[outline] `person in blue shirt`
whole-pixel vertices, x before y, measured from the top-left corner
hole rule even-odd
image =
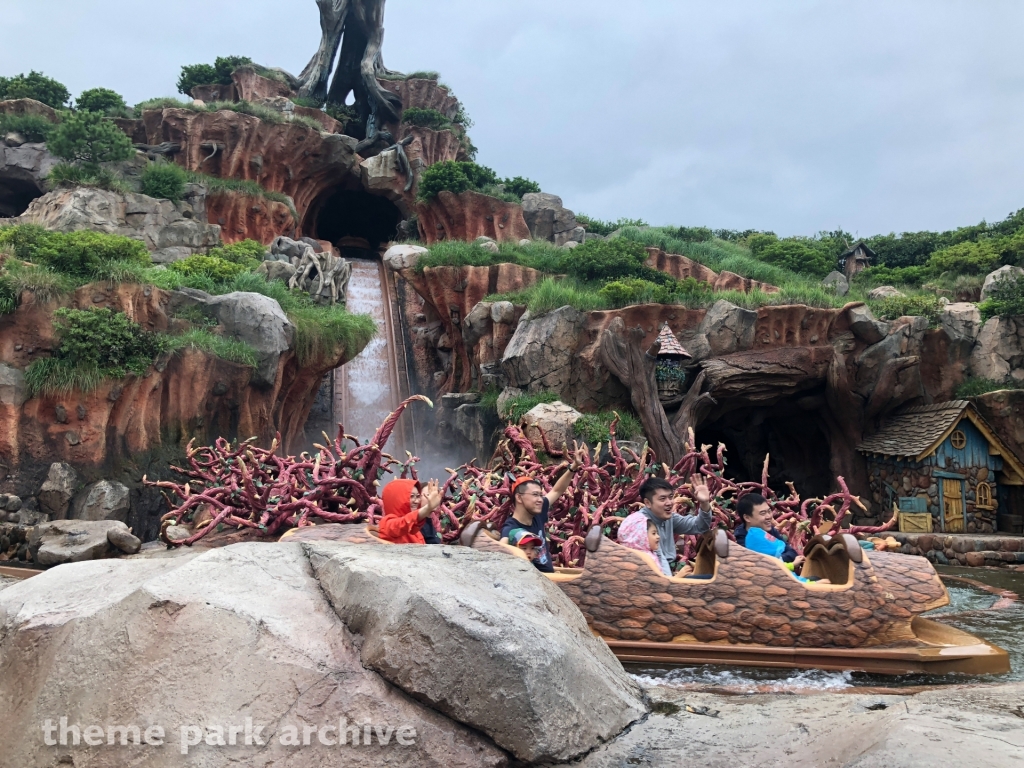
[[[782,535],[774,526],[774,518],[770,507],[765,498],[759,494],[751,493],[740,498],[737,503],[736,510],[742,522],[735,528],[734,535],[737,543],[741,546],[754,549],[746,546],[749,531],[757,528],[766,534],[765,539],[775,539],[783,544],[778,554],[774,556],[786,563],[792,563],[795,569],[799,570],[804,561],[804,556],[798,556],[796,551],[791,547]]]

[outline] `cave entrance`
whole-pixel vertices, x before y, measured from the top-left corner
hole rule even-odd
[[[328,191],[312,206],[303,229],[308,234],[317,239],[329,241],[339,247],[344,254],[350,250],[353,257],[377,255],[381,246],[394,239],[403,216],[398,207],[386,198],[368,193],[361,189],[336,188]]]
[[[696,431],[697,444],[710,444],[714,452],[719,442],[726,444],[727,475],[739,482],[760,482],[765,454],[769,454],[769,485],[780,497],[788,494],[786,482],[792,482],[802,498],[824,497],[831,492],[833,481],[830,465],[831,449],[825,425],[815,405],[818,398],[804,396],[785,400],[769,407],[754,407],[731,410],[717,418],[713,416]]]
[[[0,177],[0,218],[13,218],[19,216],[25,212],[32,201],[44,194],[44,190],[35,181],[17,178],[8,178]]]

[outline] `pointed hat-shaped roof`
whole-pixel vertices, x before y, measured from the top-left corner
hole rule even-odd
[[[660,344],[659,356],[665,355],[672,356],[691,357],[672,332],[668,325],[664,324],[656,341]]]

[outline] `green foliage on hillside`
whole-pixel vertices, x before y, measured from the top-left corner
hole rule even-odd
[[[10,78],[0,77],[0,101],[16,99],[33,99],[56,109],[64,108],[70,98],[70,92],[62,83],[33,70],[28,74],[21,74]]]
[[[134,154],[134,149],[131,139],[112,122],[99,113],[91,112],[66,113],[62,122],[55,127],[47,142],[48,148],[53,154],[66,160],[78,163],[88,171],[98,171],[100,163],[126,160]]]
[[[180,200],[184,194],[186,186],[189,180],[188,172],[182,167],[174,163],[156,162],[148,165],[144,170],[141,177],[142,189],[142,194],[155,198],[176,201]]]
[[[39,115],[26,115],[0,114],[0,138],[10,132],[20,134],[29,142],[37,143],[46,141],[55,127],[54,123]]]
[[[646,222],[641,219],[637,219],[621,218],[614,222],[594,219],[581,213],[576,213],[576,222],[588,232],[602,236],[607,236],[620,229],[627,227],[645,227],[649,226]]]
[[[579,418],[573,426],[574,432],[590,445],[595,446],[599,443],[607,444],[611,436],[610,428],[614,420],[618,417],[618,422],[616,426],[616,439],[624,441],[630,441],[644,438],[643,427],[638,418],[629,412],[616,413],[611,411],[604,411],[592,414],[585,414]]]
[[[402,122],[414,126],[427,128],[439,131],[447,129],[452,126],[452,121],[439,111],[431,108],[427,108],[409,107],[403,113],[402,118]]]
[[[1003,278],[997,281],[989,293],[989,297],[979,305],[983,320],[987,320],[992,317],[999,316],[1024,316],[1024,279]]]
[[[106,115],[124,116],[129,111],[123,97],[113,90],[104,88],[93,88],[82,92],[75,103],[76,110],[96,112]]]
[[[939,324],[942,311],[942,305],[939,301],[939,297],[933,294],[921,294],[906,296],[898,296],[876,301],[868,302],[877,319],[889,321],[905,316],[918,316],[927,318],[932,326]]]
[[[105,378],[122,378],[131,373],[141,375],[168,346],[165,337],[145,330],[122,313],[105,308],[90,308],[83,310],[63,308],[55,312],[55,325],[58,341],[52,357],[35,361],[27,369],[25,375],[30,397],[39,394],[66,394],[74,390],[86,392],[94,388]]]
[[[178,91],[187,96],[191,96],[191,89],[198,85],[230,84],[232,81],[231,76],[235,70],[244,65],[252,64],[252,59],[242,56],[230,56],[226,57],[218,57],[212,65],[206,64],[186,65],[182,67],[177,86]]]
[[[424,201],[432,200],[440,192],[447,191],[457,194],[470,190],[476,191],[511,202],[520,202],[524,193],[541,191],[539,185],[531,180],[521,177],[501,180],[493,169],[472,162],[460,161],[445,161],[431,166],[422,173],[419,184],[419,198]]]

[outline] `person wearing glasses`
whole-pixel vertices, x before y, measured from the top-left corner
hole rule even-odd
[[[545,528],[547,524],[550,507],[563,495],[568,488],[574,474],[582,465],[584,454],[584,448],[578,446],[568,470],[561,475],[546,495],[540,483],[529,477],[520,478],[513,483],[511,492],[514,503],[514,511],[504,524],[501,531],[501,543],[509,543],[510,534],[523,528],[541,541],[536,548],[537,555],[532,562],[537,569],[546,573],[553,573],[554,569]]]

